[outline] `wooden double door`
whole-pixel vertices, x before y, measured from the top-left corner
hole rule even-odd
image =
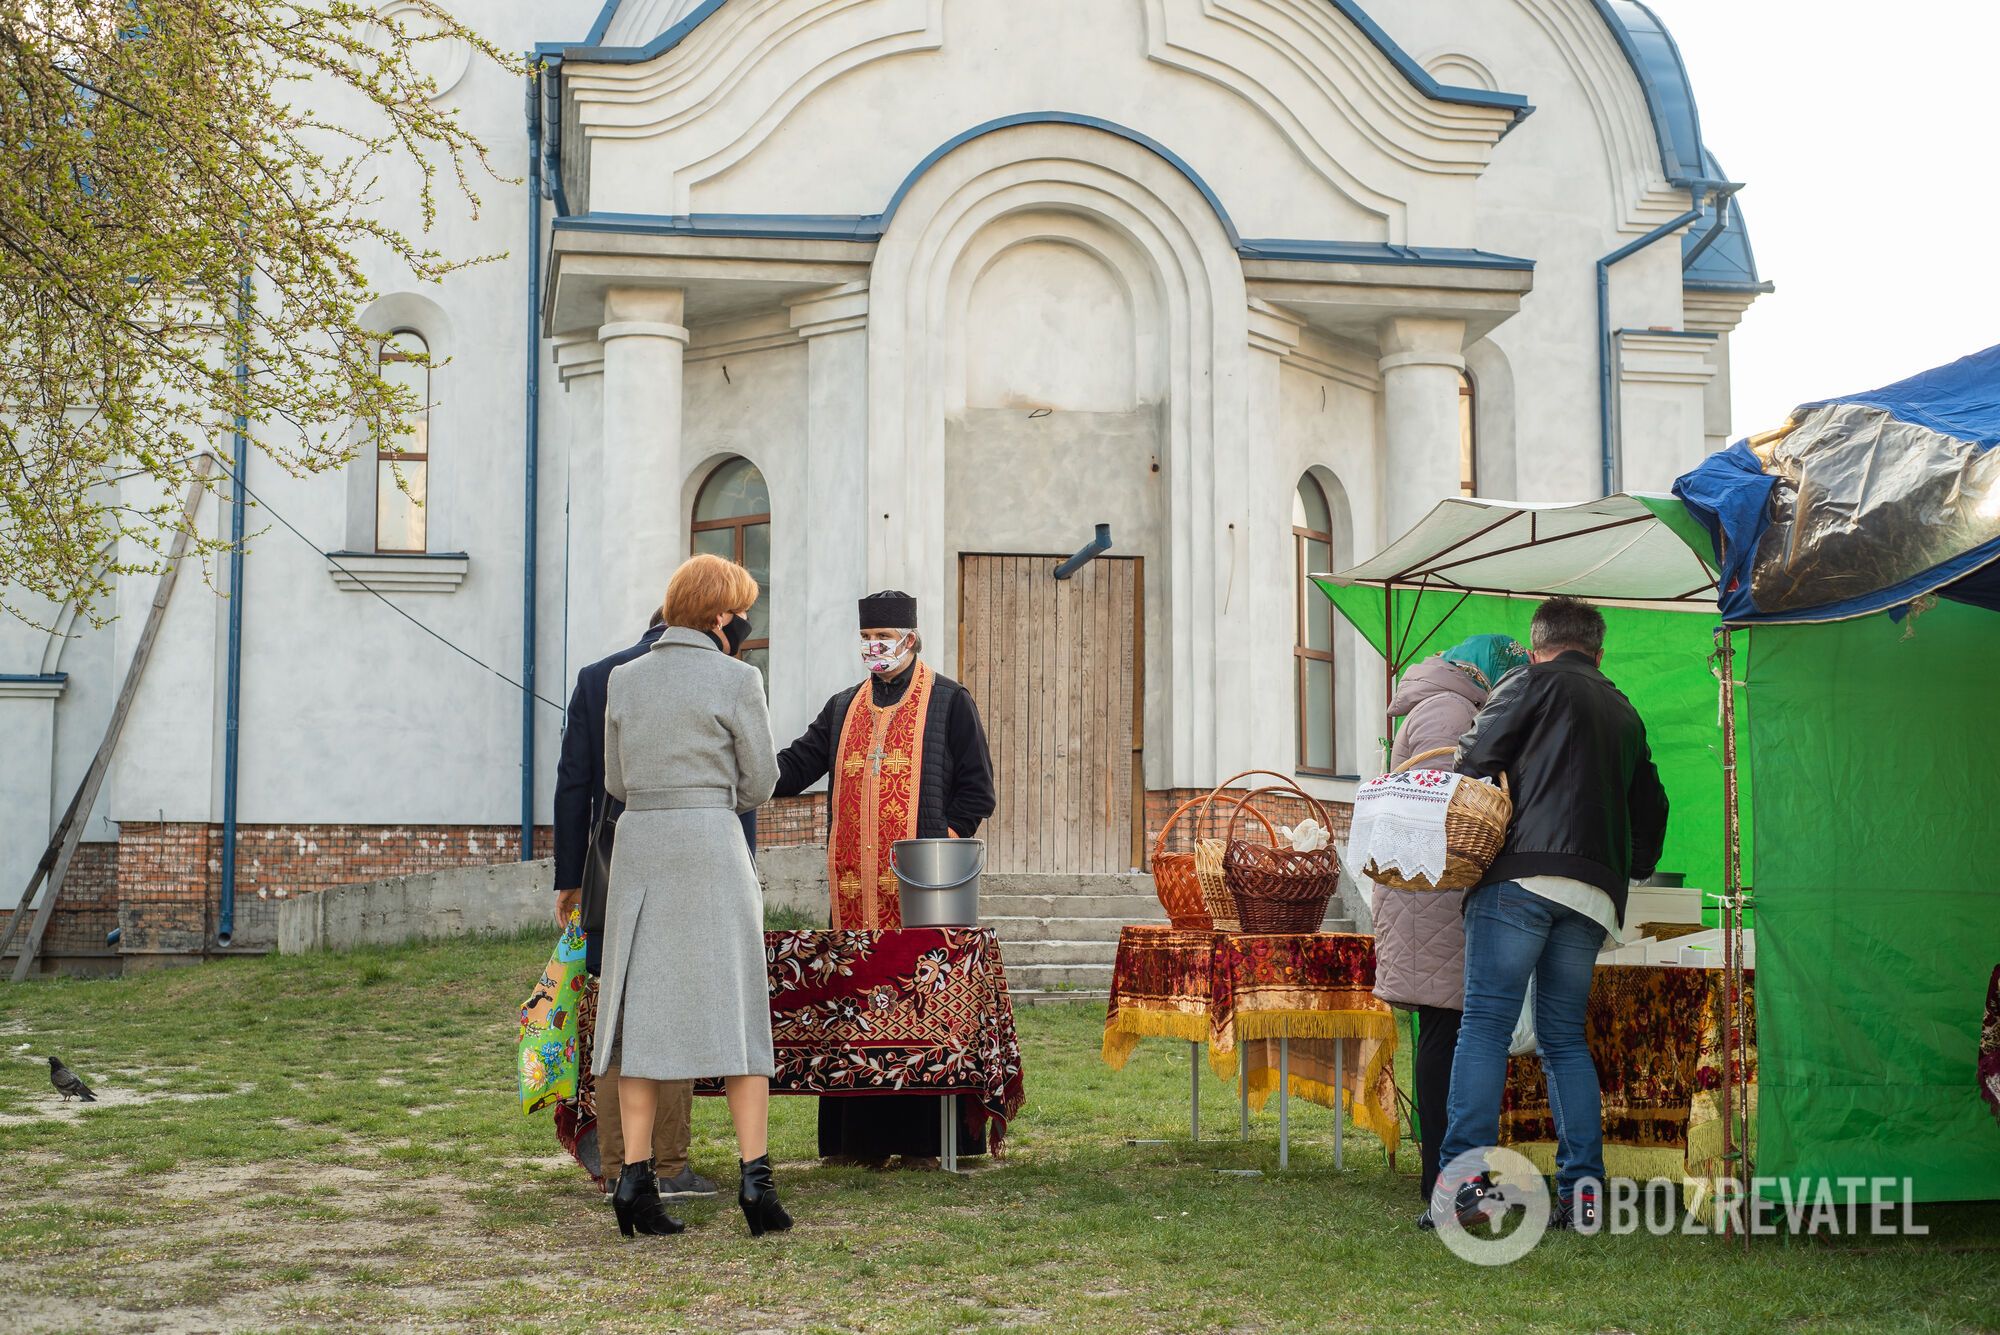
[[[984,831],[991,872],[1121,873],[1139,864],[1143,806],[1141,752],[1143,733],[1143,567],[1139,558],[1097,558],[1067,580],[1055,580],[1053,570],[1065,557],[968,554],[960,557],[960,670],[986,725],[996,777],[997,812]]]

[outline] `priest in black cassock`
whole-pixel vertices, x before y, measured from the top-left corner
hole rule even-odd
[[[890,846],[903,838],[971,838],[996,807],[990,756],[977,709],[965,688],[921,662],[916,600],[905,592],[885,591],[860,600],[858,648],[866,680],[835,695],[804,734],[780,754],[777,796],[796,795],[830,775],[829,887],[834,929],[894,929],[901,924],[897,882],[890,864]],[[878,1165],[895,1155],[930,1166],[939,1154],[939,1098],[925,1095],[830,1096],[820,1100],[819,1141],[821,1156]],[[986,1149],[982,1130],[960,1153],[983,1154]]]

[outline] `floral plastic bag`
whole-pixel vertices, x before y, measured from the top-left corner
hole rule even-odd
[[[573,913],[534,990],[520,1008],[517,1047],[517,1074],[523,1113],[531,1114],[576,1094],[579,1077],[578,1009],[588,979],[585,970],[586,944],[579,915]]]

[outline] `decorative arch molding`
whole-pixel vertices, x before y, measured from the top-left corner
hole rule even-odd
[[[1404,200],[1419,192],[1412,175],[1474,178],[1484,171],[1497,141],[1530,109],[1518,95],[1442,85],[1392,43],[1350,0],[1141,0],[1147,60],[1225,88],[1277,131],[1316,176],[1365,216],[1380,219],[1378,240],[1402,245],[1411,239]],[[609,32],[631,36],[680,16],[645,47],[576,48],[565,52],[562,82],[579,131],[572,151],[590,154],[593,141],[670,140],[654,157],[666,181],[648,187],[651,199],[596,205],[609,210],[681,215],[693,213],[695,192],[744,163],[819,91],[864,65],[946,47],[945,0],[734,0],[682,8],[668,0],[652,0],[651,5],[614,14]],[[1022,97],[1047,101],[1047,88]]]
[[[1668,183],[1650,105],[1623,46],[1609,26],[1617,20],[1591,0],[1511,0],[1533,22],[1570,69],[1597,122],[1600,149],[1614,189],[1615,226],[1620,233],[1643,233],[1687,211],[1688,193]]]
[[[1425,69],[1440,80],[1462,85],[1492,89],[1498,89],[1498,82],[1488,67],[1475,57],[1457,50],[1440,50],[1424,58],[1422,62]]]
[[[1518,499],[1517,402],[1514,377],[1507,354],[1489,337],[1468,344],[1463,353],[1467,371],[1475,387],[1475,432],[1479,493],[1482,498],[1506,500]]]
[[[1525,104],[1498,106],[1435,99],[1410,77],[1416,62],[1391,58],[1351,12],[1321,0],[1146,0],[1148,57],[1222,84],[1247,100],[1284,129],[1322,171],[1341,171],[1331,158],[1342,143],[1341,126],[1357,129],[1374,151],[1408,168],[1435,174],[1477,175],[1485,169],[1493,146],[1527,110]]]
[[[876,60],[942,46],[944,0],[737,0],[726,5],[705,4],[666,32],[682,36],[641,63],[599,62],[580,52],[565,67],[564,82],[587,136],[598,139],[649,138],[680,132],[689,139],[675,172],[675,211],[684,211],[692,184],[726,170],[753,152],[801,102],[830,81]]]
[[[981,135],[937,159],[903,196],[878,246],[871,283],[869,338],[869,580],[911,589],[931,607],[946,606],[945,452],[955,359],[962,356],[962,330],[954,329],[977,273],[1020,232],[1008,223],[1031,218],[1030,232],[1088,246],[1156,308],[1164,431],[1168,546],[1163,583],[1173,633],[1167,650],[1172,696],[1166,733],[1173,781],[1193,783],[1214,767],[1218,644],[1244,616],[1245,599],[1226,611],[1220,585],[1231,549],[1230,525],[1241,527],[1247,513],[1245,444],[1229,423],[1241,420],[1247,350],[1247,300],[1240,265],[1227,229],[1188,177],[1129,138],[1070,123],[1016,125]]]
[[[356,321],[360,328],[384,335],[409,329],[421,335],[428,346],[434,367],[446,362],[455,352],[456,335],[454,323],[443,307],[429,297],[413,292],[394,292],[380,296],[361,311]]]
[[[80,639],[88,631],[78,631],[76,624],[81,614],[80,604],[72,597],[63,604],[47,632],[38,670],[43,676],[60,672],[63,657],[73,643]],[[98,553],[93,563],[92,577],[101,577],[107,572],[114,558],[116,543],[107,543]]]

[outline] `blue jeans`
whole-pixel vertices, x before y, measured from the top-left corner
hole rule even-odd
[[[1557,1130],[1557,1185],[1560,1200],[1569,1200],[1579,1180],[1604,1178],[1600,1089],[1585,1038],[1586,1005],[1604,928],[1591,918],[1542,898],[1512,881],[1472,891],[1467,900],[1463,1015],[1452,1067],[1448,1126],[1440,1156],[1447,1165],[1460,1154],[1497,1145],[1509,1046],[1531,976],[1535,985],[1535,1031]]]

